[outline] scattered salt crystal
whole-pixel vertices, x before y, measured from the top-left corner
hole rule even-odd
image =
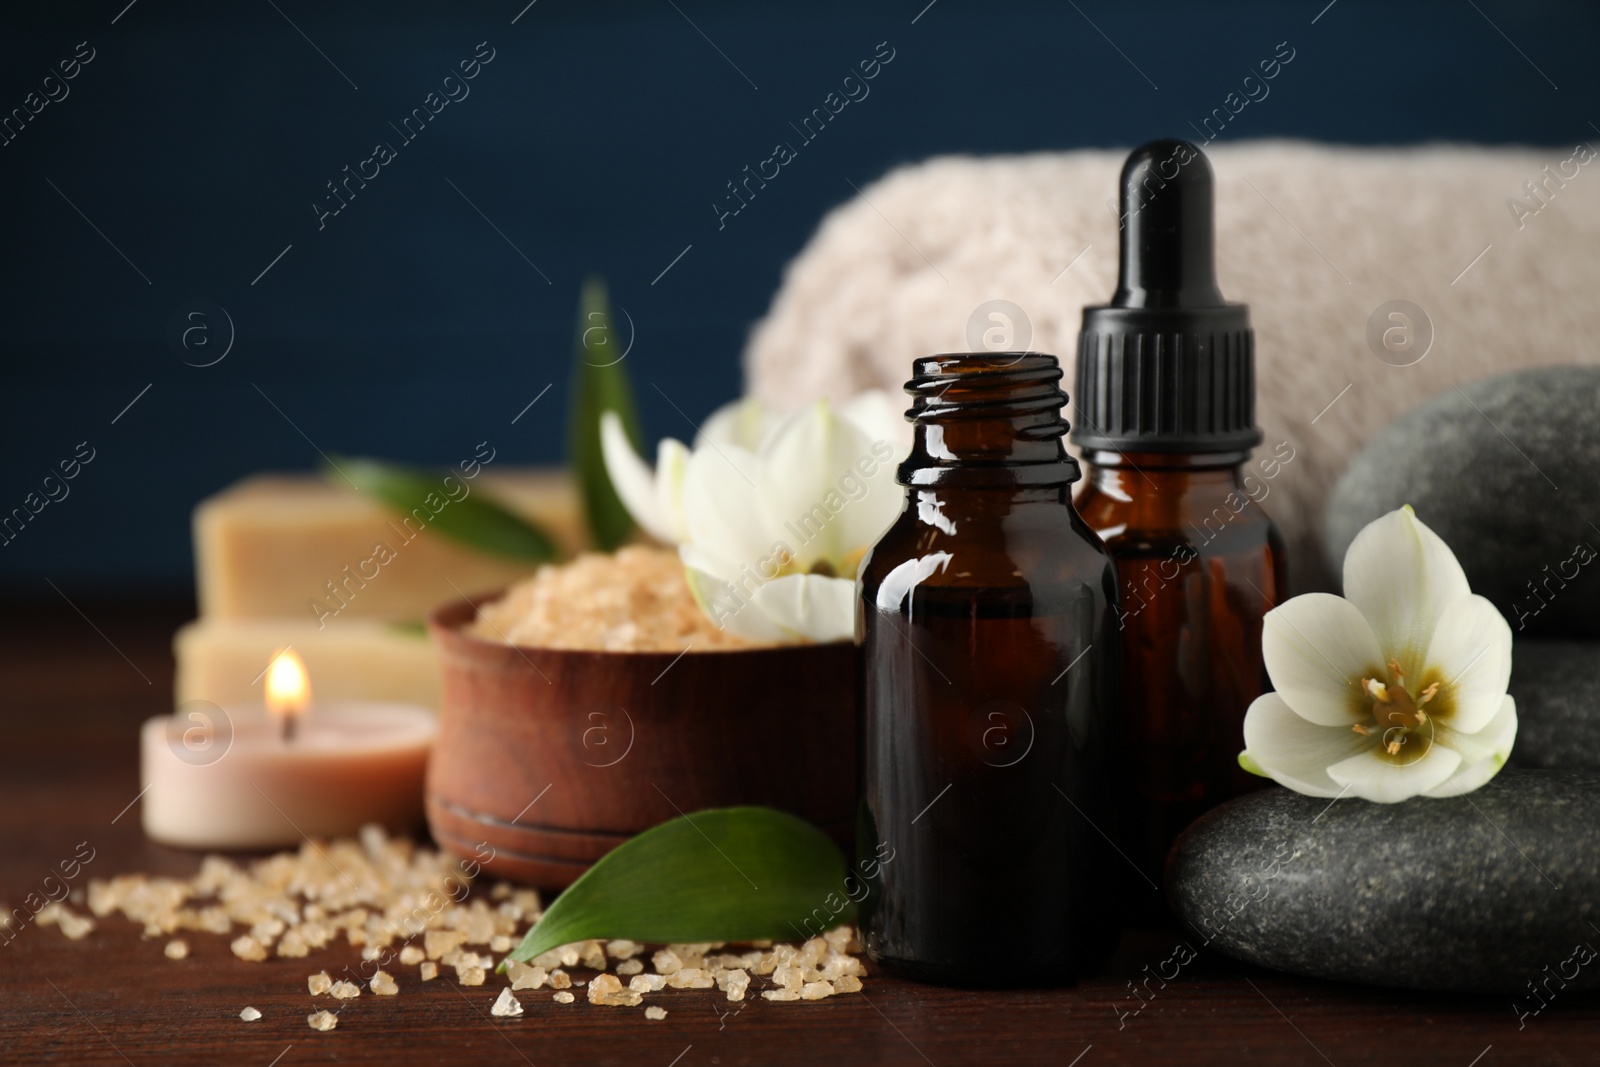
[[[664,975],[673,973],[682,968],[682,960],[676,953],[669,949],[662,949],[653,954],[652,961],[657,972]]]
[[[556,949],[559,961],[562,967],[574,967],[579,963],[581,956],[581,948],[579,944],[573,943]]]
[[[406,965],[415,965],[422,962],[425,957],[425,953],[420,947],[413,945],[406,945],[399,954],[399,963]]]
[[[512,937],[502,934],[494,936],[489,943],[490,950],[497,954],[502,954],[508,952],[513,948],[515,943]]]
[[[502,880],[495,883],[490,892],[491,899],[498,901],[502,901],[507,899],[511,896],[512,890],[511,884],[506,881]]]
[[[242,960],[258,962],[267,959],[267,949],[254,937],[250,935],[242,935],[233,941],[230,946],[233,953]]]
[[[846,975],[834,980],[833,985],[835,993],[844,993],[860,991],[863,987],[859,978],[853,975]]]
[[[512,961],[508,967],[507,973],[511,980],[511,986],[512,990],[535,989],[541,988],[547,980],[548,975],[544,968],[532,966],[520,961]]]
[[[807,1000],[818,1000],[832,995],[835,991],[829,983],[821,981],[806,983],[801,990],[801,998]]]
[[[623,939],[617,939],[606,942],[605,951],[611,956],[619,960],[629,960],[643,952],[643,946],[631,940]]]
[[[563,990],[554,994],[552,999],[557,1003],[568,1004],[573,1003],[575,999],[574,995],[569,991]]]
[[[744,999],[746,991],[750,983],[750,976],[744,969],[738,969],[724,973],[718,980],[718,987],[727,993],[727,999],[731,1001],[739,1001]]]
[[[580,943],[580,961],[585,968],[602,971],[607,968],[608,964],[607,956],[599,941],[593,940]]]
[[[801,970],[789,963],[784,963],[775,968],[772,973],[772,980],[776,985],[785,989],[797,991],[805,984]]]
[[[333,983],[329,991],[330,995],[337,999],[351,999],[360,996],[360,987],[352,982],[342,980]]]
[[[239,1014],[239,1018],[247,1022],[256,1021],[262,1017],[262,1013],[252,1006],[246,1006]]]
[[[426,981],[430,981],[437,977],[438,971],[438,965],[434,962],[430,961],[426,961],[420,964],[419,971],[421,980]]]
[[[567,989],[571,987],[572,983],[568,974],[559,967],[549,972],[548,978],[549,984],[552,989]]]
[[[424,936],[425,954],[431,959],[438,960],[448,952],[465,943],[466,939],[466,934],[460,931],[450,930],[428,930]]]
[[[374,994],[381,995],[394,995],[398,993],[398,986],[393,977],[384,971],[378,970],[369,981],[369,987]]]
[[[362,949],[361,956],[362,960],[368,962],[374,961],[380,959],[384,954],[384,947],[376,944],[370,944]]]
[[[641,1002],[641,994],[629,988],[625,990],[620,981],[614,974],[602,973],[588,983],[587,996],[590,1003],[605,1006],[635,1006]]]
[[[637,974],[632,977],[629,984],[629,989],[639,993],[656,992],[665,987],[666,978],[658,974]]]
[[[514,997],[510,988],[502,988],[499,996],[491,1008],[491,1014],[498,1017],[512,1017],[522,1015],[524,1009],[518,1000]]]
[[[333,1030],[337,1026],[338,1018],[334,1013],[324,1010],[307,1016],[307,1021],[312,1029],[324,1032]]]
[[[615,970],[618,975],[625,976],[639,975],[643,970],[644,966],[643,961],[633,958],[626,958],[617,964]]]
[[[459,983],[464,986],[481,986],[486,978],[486,970],[476,965],[457,969],[457,975]]]
[[[794,1001],[800,999],[800,992],[779,988],[775,989],[762,990],[761,996],[765,999],[773,1001]]]
[[[715,982],[711,975],[703,969],[695,967],[686,967],[673,972],[666,976],[666,985],[673,988],[691,988],[696,989],[713,987]]]
[[[331,978],[325,970],[312,975],[308,976],[307,983],[309,994],[314,996],[326,993],[332,988],[333,983]]]
[[[659,1006],[650,1006],[645,1009],[644,1014],[647,1019],[656,1020],[664,1019],[667,1015],[667,1011]]]
[[[303,958],[309,954],[310,949],[302,935],[296,930],[287,931],[279,941],[277,947],[277,956],[291,958]]]
[[[62,905],[57,919],[57,923],[62,934],[71,940],[80,940],[95,928],[95,921],[91,918],[75,914]]]
[[[179,939],[175,939],[168,942],[164,948],[164,954],[168,959],[179,960],[186,958],[189,954],[189,947],[186,941]]]

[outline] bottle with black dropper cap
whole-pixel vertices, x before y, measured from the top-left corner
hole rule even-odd
[[[1251,462],[1262,435],[1254,421],[1253,335],[1247,305],[1224,302],[1214,277],[1212,172],[1205,154],[1187,141],[1161,139],[1132,151],[1121,171],[1119,284],[1110,305],[1084,308],[1078,355],[1072,440],[1082,450],[1087,478],[1075,501],[1082,518],[1102,537],[1118,571],[1120,604],[1116,630],[1123,650],[1123,836],[1130,856],[1151,882],[1160,883],[1166,854],[1174,837],[1203,810],[1264,782],[1239,768],[1245,710],[1267,686],[1260,645],[1262,620],[1284,591],[1285,554],[1282,536],[1261,506],[1294,449],[1286,443]],[[1161,906],[1152,894],[1141,911],[1154,916]]]

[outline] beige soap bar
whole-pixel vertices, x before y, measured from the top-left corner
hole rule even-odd
[[[503,587],[532,572],[533,564],[479,553],[447,538],[421,520],[403,517],[351,489],[314,475],[263,475],[246,479],[201,503],[193,519],[201,616],[215,619],[286,618],[330,624],[356,617],[419,621],[433,608],[462,594],[474,595]],[[482,471],[475,479],[453,482],[452,492],[487,495],[541,526],[568,555],[584,547],[583,518],[577,492],[566,472],[556,467]]]
[[[351,701],[412,703],[438,709],[440,690],[439,669],[429,637],[413,629],[375,620],[345,619],[320,627],[313,621],[199,619],[180,628],[174,640],[177,669],[175,687],[177,701],[204,700],[226,707],[263,708],[263,673],[271,658],[287,646],[293,647],[305,663],[312,688],[313,705]]]

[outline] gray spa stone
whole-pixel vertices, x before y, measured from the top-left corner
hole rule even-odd
[[[1278,787],[1239,798],[1203,816],[1180,837],[1169,860],[1168,893],[1174,907],[1203,944],[1253,964],[1312,977],[1435,991],[1487,992],[1526,997],[1534,987],[1576,991],[1600,986],[1600,773],[1507,769],[1479,791],[1446,801],[1419,798],[1393,805],[1306,797]]]
[[[1600,770],[1600,642],[1518,640],[1513,645],[1513,671],[1510,689],[1518,704],[1518,734],[1510,760],[1510,766]]]
[[[1528,370],[1452,388],[1403,415],[1377,434],[1351,463],[1333,491],[1325,517],[1325,542],[1335,574],[1339,573],[1346,548],[1364,524],[1406,503],[1455,550],[1473,588],[1497,604],[1518,636],[1600,637],[1600,445],[1600,367],[1561,366]]]

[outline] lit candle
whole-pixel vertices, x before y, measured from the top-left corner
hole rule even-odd
[[[187,702],[175,715],[153,718],[144,724],[141,736],[142,818],[146,834],[159,842],[188,848],[255,849],[293,845],[305,838],[347,834],[372,821],[396,830],[409,830],[421,822],[425,764],[437,730],[435,714],[421,706],[405,704],[347,703],[312,708],[310,684],[301,660],[291,649],[275,656],[264,673],[264,707],[227,709],[202,701]]]

